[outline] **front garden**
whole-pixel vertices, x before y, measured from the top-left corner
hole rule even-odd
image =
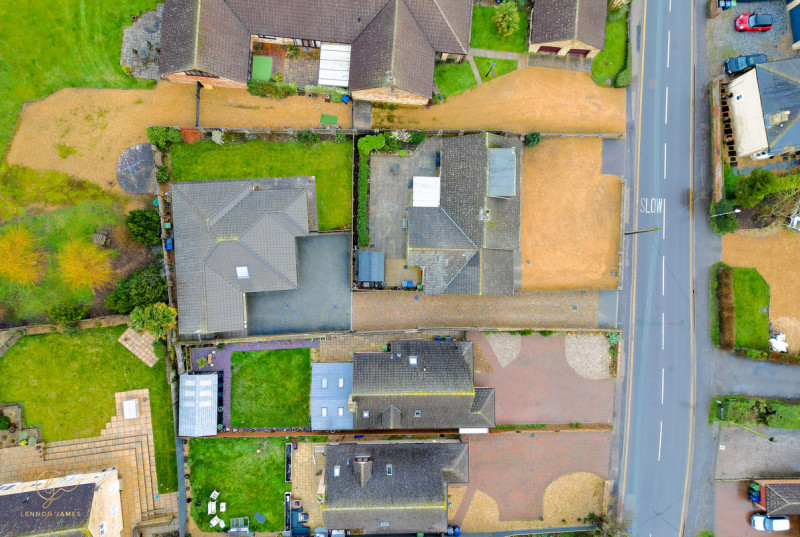
[[[500,8],[496,6],[477,6],[473,6],[472,30],[470,46],[476,48],[525,53],[528,49],[528,9],[516,9],[516,16],[515,29],[508,35],[504,37],[500,32],[494,18]],[[512,4],[516,6],[516,2],[508,0],[503,4]]]
[[[710,407],[709,424],[713,424],[713,421],[728,422],[746,426],[762,426],[785,429],[800,429],[800,405],[791,402],[774,399],[736,395],[720,396],[712,398]]]
[[[436,62],[434,73],[434,81],[440,93],[446,97],[453,96],[463,92],[477,85],[472,69],[468,62],[465,61],[460,63]]]
[[[514,60],[494,59],[490,58],[476,57],[474,59],[483,83],[489,81],[514,71],[518,68],[518,62]],[[492,65],[494,62],[494,68]]]
[[[91,329],[69,335],[57,333],[22,337],[0,359],[0,377],[3,381],[0,401],[22,403],[26,422],[30,426],[40,425],[44,441],[49,442],[97,436],[116,413],[114,393],[128,390],[149,389],[157,473],[160,493],[174,492],[177,488],[174,430],[170,389],[167,379],[164,361],[159,361],[151,369],[117,341],[128,326],[121,326]]]
[[[628,19],[629,5],[625,4],[615,9],[609,8],[607,15],[604,49],[592,61],[592,77],[597,85],[609,87],[628,87],[631,83],[632,66],[630,44],[628,34]]]
[[[712,266],[711,279],[711,337],[715,345],[727,350],[740,349],[747,350],[752,349],[761,351],[769,349],[769,313],[770,291],[769,286],[757,270],[750,268],[732,267],[719,263]]]
[[[231,427],[298,427],[310,425],[309,409],[311,374],[310,350],[306,348],[266,351],[233,352],[231,359]]]

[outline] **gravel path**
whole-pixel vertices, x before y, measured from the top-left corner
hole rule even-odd
[[[504,332],[498,333],[487,333],[486,336],[489,344],[497,359],[504,368],[514,361],[520,354],[522,342],[522,337]]]
[[[555,526],[565,519],[569,525],[579,525],[583,523],[583,519],[591,512],[598,513],[602,509],[605,486],[604,479],[592,473],[582,472],[577,472],[560,477],[547,486],[543,496],[543,504],[544,522]]]
[[[353,292],[353,331],[377,331],[419,328],[455,327],[530,329],[569,328],[598,328],[598,291],[523,292],[514,297],[504,296],[441,295],[433,296],[404,291]]]
[[[565,352],[567,363],[581,377],[591,380],[602,380],[610,377],[610,365],[609,342],[603,334],[570,334],[565,337]]]

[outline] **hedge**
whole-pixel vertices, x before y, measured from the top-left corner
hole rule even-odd
[[[386,144],[386,137],[382,134],[365,136],[359,139],[357,146],[359,154],[358,171],[358,201],[356,223],[356,227],[358,239],[358,244],[363,247],[368,247],[370,243],[368,220],[368,198],[370,173],[369,156],[372,151],[382,149]]]

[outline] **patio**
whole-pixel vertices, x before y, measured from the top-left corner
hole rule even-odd
[[[320,49],[314,48],[295,47],[287,45],[281,45],[256,41],[252,46],[252,80],[268,80],[277,73],[281,73],[284,82],[296,82],[299,88],[303,88],[307,85],[317,85],[319,76]],[[264,60],[270,58],[270,63]]]

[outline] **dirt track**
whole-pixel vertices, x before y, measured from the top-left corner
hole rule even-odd
[[[523,168],[521,241],[522,245],[522,290],[612,289],[618,286],[618,276],[612,276],[610,271],[619,269],[620,205],[622,186],[618,177],[600,174],[602,159],[602,140],[597,138],[557,137],[545,137],[537,147],[525,149]]]
[[[764,230],[745,230],[723,236],[723,256],[722,261],[732,266],[752,267],[757,269],[770,286],[770,320],[771,328],[786,333],[788,344],[791,352],[800,352],[800,287],[797,283],[800,279],[800,236],[781,226]]]
[[[393,110],[373,109],[373,128],[384,128],[477,130],[507,130],[516,132],[605,133],[625,133],[625,89],[599,88],[587,73],[553,69],[528,67],[513,72],[448,99],[445,103],[429,107],[404,107]]]
[[[117,159],[123,150],[132,145],[146,141],[145,129],[149,125],[193,126],[195,122],[195,86],[162,82],[153,90],[70,88],[61,90],[40,101],[24,104],[19,127],[13,139],[8,155],[8,162],[37,169],[52,169],[85,179],[119,192],[115,177]],[[320,114],[325,113],[337,116],[342,127],[350,127],[350,109],[349,105],[326,103],[321,99],[291,97],[284,100],[274,100],[252,96],[244,90],[218,89],[202,90],[200,125],[205,126],[239,128],[299,128],[320,127]],[[61,144],[63,158],[58,153]]]

